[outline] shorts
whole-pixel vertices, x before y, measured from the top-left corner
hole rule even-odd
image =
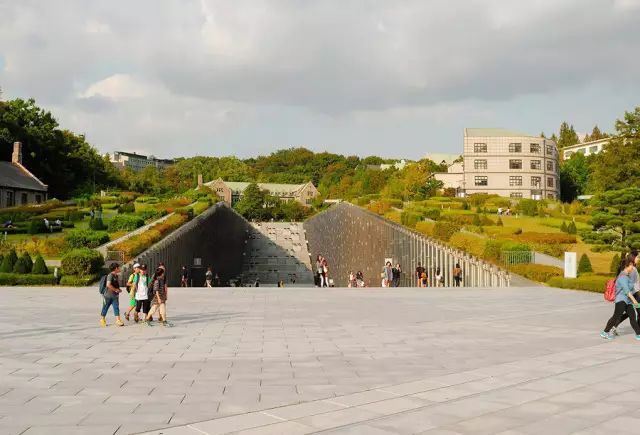
[[[135,307],[136,305],[136,301],[135,297],[131,297],[129,302],[129,306],[131,307]]]

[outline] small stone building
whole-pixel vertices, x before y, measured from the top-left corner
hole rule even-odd
[[[317,189],[312,182],[301,184],[287,184],[265,183],[257,183],[260,189],[268,191],[270,195],[274,196],[285,202],[294,200],[305,206],[310,206],[319,193]],[[245,190],[251,183],[245,182],[229,182],[221,179],[218,179],[204,184],[210,188],[224,201],[231,205],[240,200]]]
[[[48,186],[43,183],[26,168],[22,164],[22,144],[19,142],[15,142],[11,162],[0,161],[0,208],[3,208],[37,203],[41,203],[47,200]]]

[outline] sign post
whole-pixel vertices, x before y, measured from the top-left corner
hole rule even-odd
[[[577,278],[577,253],[573,252],[565,252],[564,261],[564,278]]]

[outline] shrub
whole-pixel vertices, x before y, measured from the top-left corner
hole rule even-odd
[[[136,202],[150,204],[156,204],[160,201],[159,200],[157,197],[141,196],[136,199]]]
[[[616,253],[613,257],[610,264],[610,272],[616,274],[620,265],[621,261],[621,257],[620,254]]]
[[[560,228],[561,231],[566,233],[568,228],[565,221],[563,221]]]
[[[502,217],[498,217],[497,222],[496,220],[496,225],[499,226],[503,226],[503,222],[501,218]]]
[[[582,254],[579,261],[577,270],[578,274],[588,273],[592,273],[593,269],[589,258],[586,254]]]
[[[432,220],[438,220],[440,217],[441,213],[440,209],[434,208],[428,208],[423,211],[425,217]]]
[[[591,275],[580,276],[574,279],[561,277],[552,277],[547,283],[549,286],[568,289],[572,289],[589,291],[603,293],[605,289],[606,283],[611,277],[599,275]]]
[[[167,213],[165,210],[147,209],[139,211],[135,214],[145,221],[154,220],[158,219],[166,215]]]
[[[136,211],[135,209],[135,205],[132,201],[127,203],[123,204],[118,207],[118,214],[130,213],[134,213]]]
[[[109,232],[126,231],[132,231],[144,225],[144,221],[140,217],[136,215],[120,214],[122,215],[116,215],[109,223],[108,230]]]
[[[461,227],[453,222],[439,221],[434,224],[433,235],[434,237],[443,241],[449,241],[452,235],[460,231]]]
[[[577,242],[576,236],[574,235],[558,233],[549,233],[529,232],[520,234],[516,240],[530,243],[549,244],[572,244]]]
[[[43,285],[52,286],[57,284],[57,278],[53,276],[53,274],[42,275],[26,274],[4,273],[0,273],[0,285],[6,286],[27,285]]]
[[[85,213],[81,211],[77,210],[67,210],[65,214],[65,216],[64,221],[75,222],[83,220],[85,216]]]
[[[99,280],[102,274],[98,273],[91,275],[87,276],[83,276],[65,275],[60,279],[60,286],[82,287],[89,286],[93,284]]]
[[[33,261],[31,257],[28,252],[24,252],[22,256],[18,260],[22,260],[26,268],[27,272],[19,272],[22,273],[31,273],[33,268]],[[15,265],[14,267],[14,272],[15,270]]]
[[[0,272],[5,273],[12,273],[15,265],[18,259],[15,250],[11,250],[8,254],[4,256],[2,264],[0,266]]]
[[[554,277],[561,277],[564,273],[562,269],[557,267],[537,264],[516,264],[509,268],[510,271],[531,280],[544,283]]]
[[[415,227],[417,223],[418,222],[422,220],[422,215],[418,213],[410,211],[404,211],[403,210],[400,216],[402,225],[404,225],[411,228],[415,228]]]
[[[38,275],[48,274],[48,269],[47,267],[44,259],[41,255],[37,255],[37,256],[33,265],[32,272],[32,274],[40,274]]]
[[[536,216],[538,211],[538,201],[530,199],[521,199],[518,204],[518,209],[523,215],[528,216]]]
[[[435,224],[431,222],[422,221],[417,223],[415,229],[419,232],[430,237],[432,237],[434,233],[434,230]]]
[[[575,222],[571,221],[567,227],[567,233],[569,234],[573,234],[573,235],[577,234],[577,228]]]
[[[477,257],[481,257],[484,253],[486,240],[484,238],[460,232],[453,234],[449,241],[450,245],[467,253]]]
[[[395,211],[396,210],[391,210],[386,212],[383,216],[384,218],[399,224],[401,224],[401,212]]]
[[[211,205],[211,201],[203,201],[199,200],[193,207],[194,215],[199,215],[208,209]]]
[[[66,275],[91,275],[99,272],[102,268],[104,264],[104,258],[100,253],[92,249],[86,248],[80,248],[69,251],[61,260],[62,269]]]
[[[30,273],[30,270],[28,269],[28,265],[24,258],[20,257],[14,266],[13,273],[20,274],[25,274]]]
[[[484,213],[481,217],[481,224],[484,226],[490,226],[495,225],[495,222],[487,216]]]
[[[43,219],[32,219],[30,222],[29,227],[29,231],[28,229],[29,234],[37,234],[44,233],[49,231],[46,226]]]
[[[523,232],[522,228],[516,228],[513,233],[515,235],[519,235],[523,233]]]
[[[484,249],[482,256],[484,259],[496,261],[500,260],[501,256],[502,248],[504,241],[490,239],[486,241]]]
[[[66,233],[65,238],[65,242],[70,249],[86,247],[89,248],[95,248],[109,242],[110,238],[107,232],[103,231],[83,230],[73,230]]]
[[[482,226],[482,223],[479,215],[478,214],[474,214],[473,216],[472,225],[477,226]]]
[[[175,213],[178,214],[186,216],[188,219],[192,219],[194,216],[194,212],[193,208],[189,207],[182,207],[175,210]]]
[[[89,228],[95,231],[103,231],[107,229],[107,228],[102,219],[103,218],[94,218],[90,220],[89,224]]]

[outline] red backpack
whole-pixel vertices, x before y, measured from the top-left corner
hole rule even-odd
[[[604,294],[604,299],[607,301],[612,302],[615,300],[616,292],[616,279],[612,278],[611,279],[607,281]]]

